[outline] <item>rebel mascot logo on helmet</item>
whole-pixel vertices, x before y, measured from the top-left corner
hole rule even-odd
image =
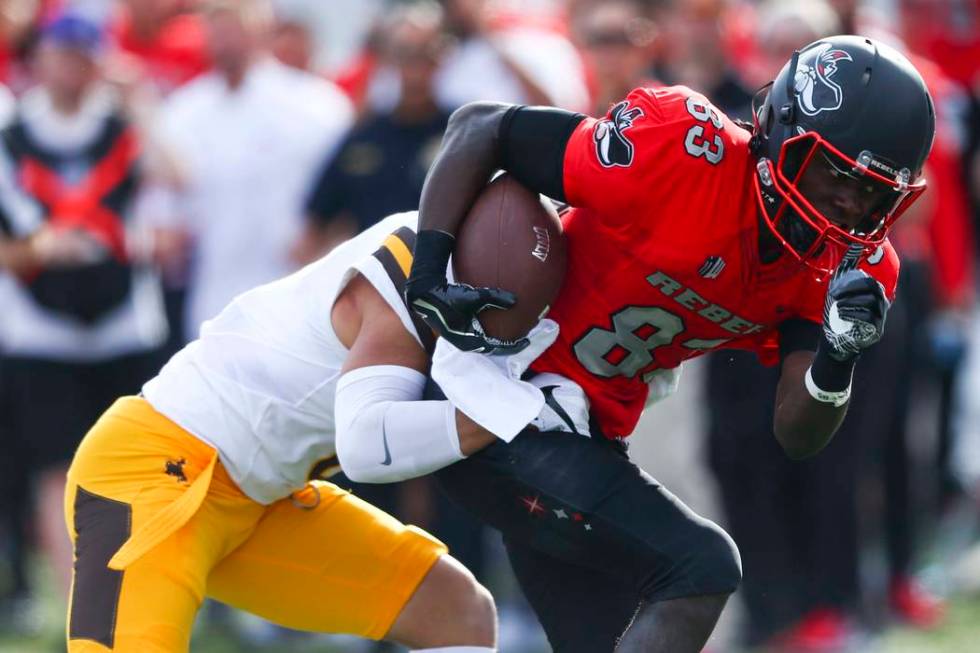
[[[834,111],[840,108],[843,100],[843,89],[832,79],[837,72],[837,61],[854,61],[845,50],[833,49],[829,43],[824,45],[815,58],[815,64],[798,63],[794,81],[794,86],[800,108],[807,116],[814,116],[822,111]]]
[[[760,208],[767,226],[793,256],[821,270],[830,270],[846,247],[859,244],[869,253],[883,242],[892,223],[926,190],[922,170],[936,131],[933,102],[919,73],[902,54],[882,43],[858,36],[838,36],[819,40],[797,51],[772,83],[757,93],[754,109],[753,147],[758,159],[755,182]]]

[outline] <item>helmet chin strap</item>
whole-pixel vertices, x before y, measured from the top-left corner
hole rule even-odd
[[[809,251],[818,236],[815,232],[804,223],[799,217],[790,213],[780,218],[777,228],[782,236],[793,249],[802,257]],[[785,247],[773,233],[766,216],[759,212],[758,216],[759,226],[758,249],[760,257],[763,263],[772,263],[779,259],[785,252]]]
[[[806,223],[792,208],[787,206],[779,217],[777,222],[772,223],[774,229],[784,238],[786,242],[801,258],[807,256],[820,234]],[[767,237],[777,244],[781,249],[785,248],[767,227]]]
[[[758,215],[758,236],[757,243],[760,260],[765,264],[773,263],[784,255],[784,247],[771,231],[766,221],[766,217],[760,212]]]
[[[760,121],[760,114],[764,109],[766,100],[774,82],[770,81],[758,89],[752,97],[751,106],[752,119],[751,126],[751,130],[752,136],[749,143],[750,151],[756,156],[760,156],[764,137],[763,130],[765,128]]]
[[[780,219],[780,225],[785,225],[785,229],[781,230],[788,243],[803,257],[810,249],[819,235],[811,228],[798,216],[791,209],[787,209],[786,214]]]

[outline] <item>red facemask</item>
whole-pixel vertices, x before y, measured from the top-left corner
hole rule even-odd
[[[890,227],[925,190],[927,182],[921,178],[910,184],[911,173],[907,169],[897,170],[864,152],[855,160],[844,154],[815,132],[806,132],[784,141],[776,165],[767,159],[759,159],[755,182],[765,222],[775,236],[795,258],[820,269],[827,248],[842,251],[851,245],[860,245],[869,254],[884,241]],[[774,210],[766,206],[765,195],[778,196],[782,200]]]

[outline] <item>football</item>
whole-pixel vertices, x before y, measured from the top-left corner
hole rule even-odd
[[[556,299],[564,278],[567,258],[567,250],[558,213],[550,202],[527,189],[509,175],[504,174],[497,177],[482,191],[459,229],[453,259],[453,270],[456,281],[474,286],[501,288],[515,293],[517,301],[514,307],[504,310],[488,308],[479,315],[480,322],[488,334],[501,339],[511,340],[525,336],[546,312]]]

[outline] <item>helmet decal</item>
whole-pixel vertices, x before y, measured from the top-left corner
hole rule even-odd
[[[797,67],[794,84],[800,109],[808,116],[813,116],[823,111],[835,111],[841,108],[844,93],[839,85],[831,79],[837,73],[839,61],[853,61],[851,55],[844,50],[834,48],[829,43],[817,50],[812,60],[808,63],[800,62]]]
[[[879,245],[875,251],[867,260],[868,263],[872,265],[876,265],[880,263],[884,257],[885,251],[883,246]]]
[[[604,167],[628,167],[633,163],[634,146],[624,132],[633,126],[634,121],[644,116],[642,109],[638,107],[630,108],[628,101],[623,101],[614,106],[611,110],[608,118],[599,121],[594,127],[593,138],[596,144],[596,151],[600,164]]]

